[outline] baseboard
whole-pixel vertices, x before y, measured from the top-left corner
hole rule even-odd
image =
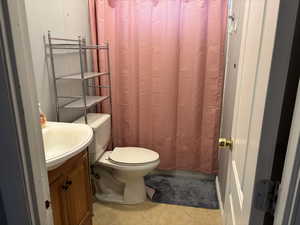
[[[223,224],[225,224],[224,209],[223,203],[222,201],[220,189],[220,185],[219,180],[217,175],[216,177],[216,187],[218,200],[220,209],[223,222]]]

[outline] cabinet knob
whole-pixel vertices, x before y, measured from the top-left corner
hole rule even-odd
[[[62,184],[62,189],[65,190],[67,190],[69,187],[69,185],[64,184],[63,186]]]
[[[68,190],[69,186],[73,183],[71,182],[73,181],[67,180],[63,186],[62,184],[62,189],[64,190]]]

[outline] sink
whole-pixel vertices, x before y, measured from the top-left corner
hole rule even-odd
[[[47,122],[46,127],[42,129],[43,138],[45,154],[47,170],[55,169],[73,156],[79,153],[88,147],[88,145],[92,142],[93,134],[93,130],[88,125],[82,124],[69,123],[53,122]]]

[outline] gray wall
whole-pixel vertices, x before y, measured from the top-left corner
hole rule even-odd
[[[86,37],[89,42],[90,38],[89,17],[88,0],[25,0],[31,46],[34,69],[34,72],[39,100],[42,108],[49,120],[55,120],[55,108],[52,76],[50,68],[47,65],[43,40],[43,35],[48,33],[46,32],[50,30],[53,36],[71,38],[75,39],[79,35]],[[61,74],[73,72],[79,72],[79,59],[78,54],[58,54],[55,56],[56,68],[56,72]],[[59,87],[59,93],[69,95],[79,95],[81,86],[76,82],[64,82],[60,81]],[[79,113],[63,112],[62,120],[70,121],[77,117]],[[89,62],[91,61],[89,56]]]

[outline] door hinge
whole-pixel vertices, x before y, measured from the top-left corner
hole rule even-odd
[[[255,188],[254,203],[254,207],[259,210],[264,212],[268,212],[269,213],[274,214],[275,209],[278,195],[279,185],[280,187],[280,182],[269,180],[262,180],[258,182],[257,183]]]

